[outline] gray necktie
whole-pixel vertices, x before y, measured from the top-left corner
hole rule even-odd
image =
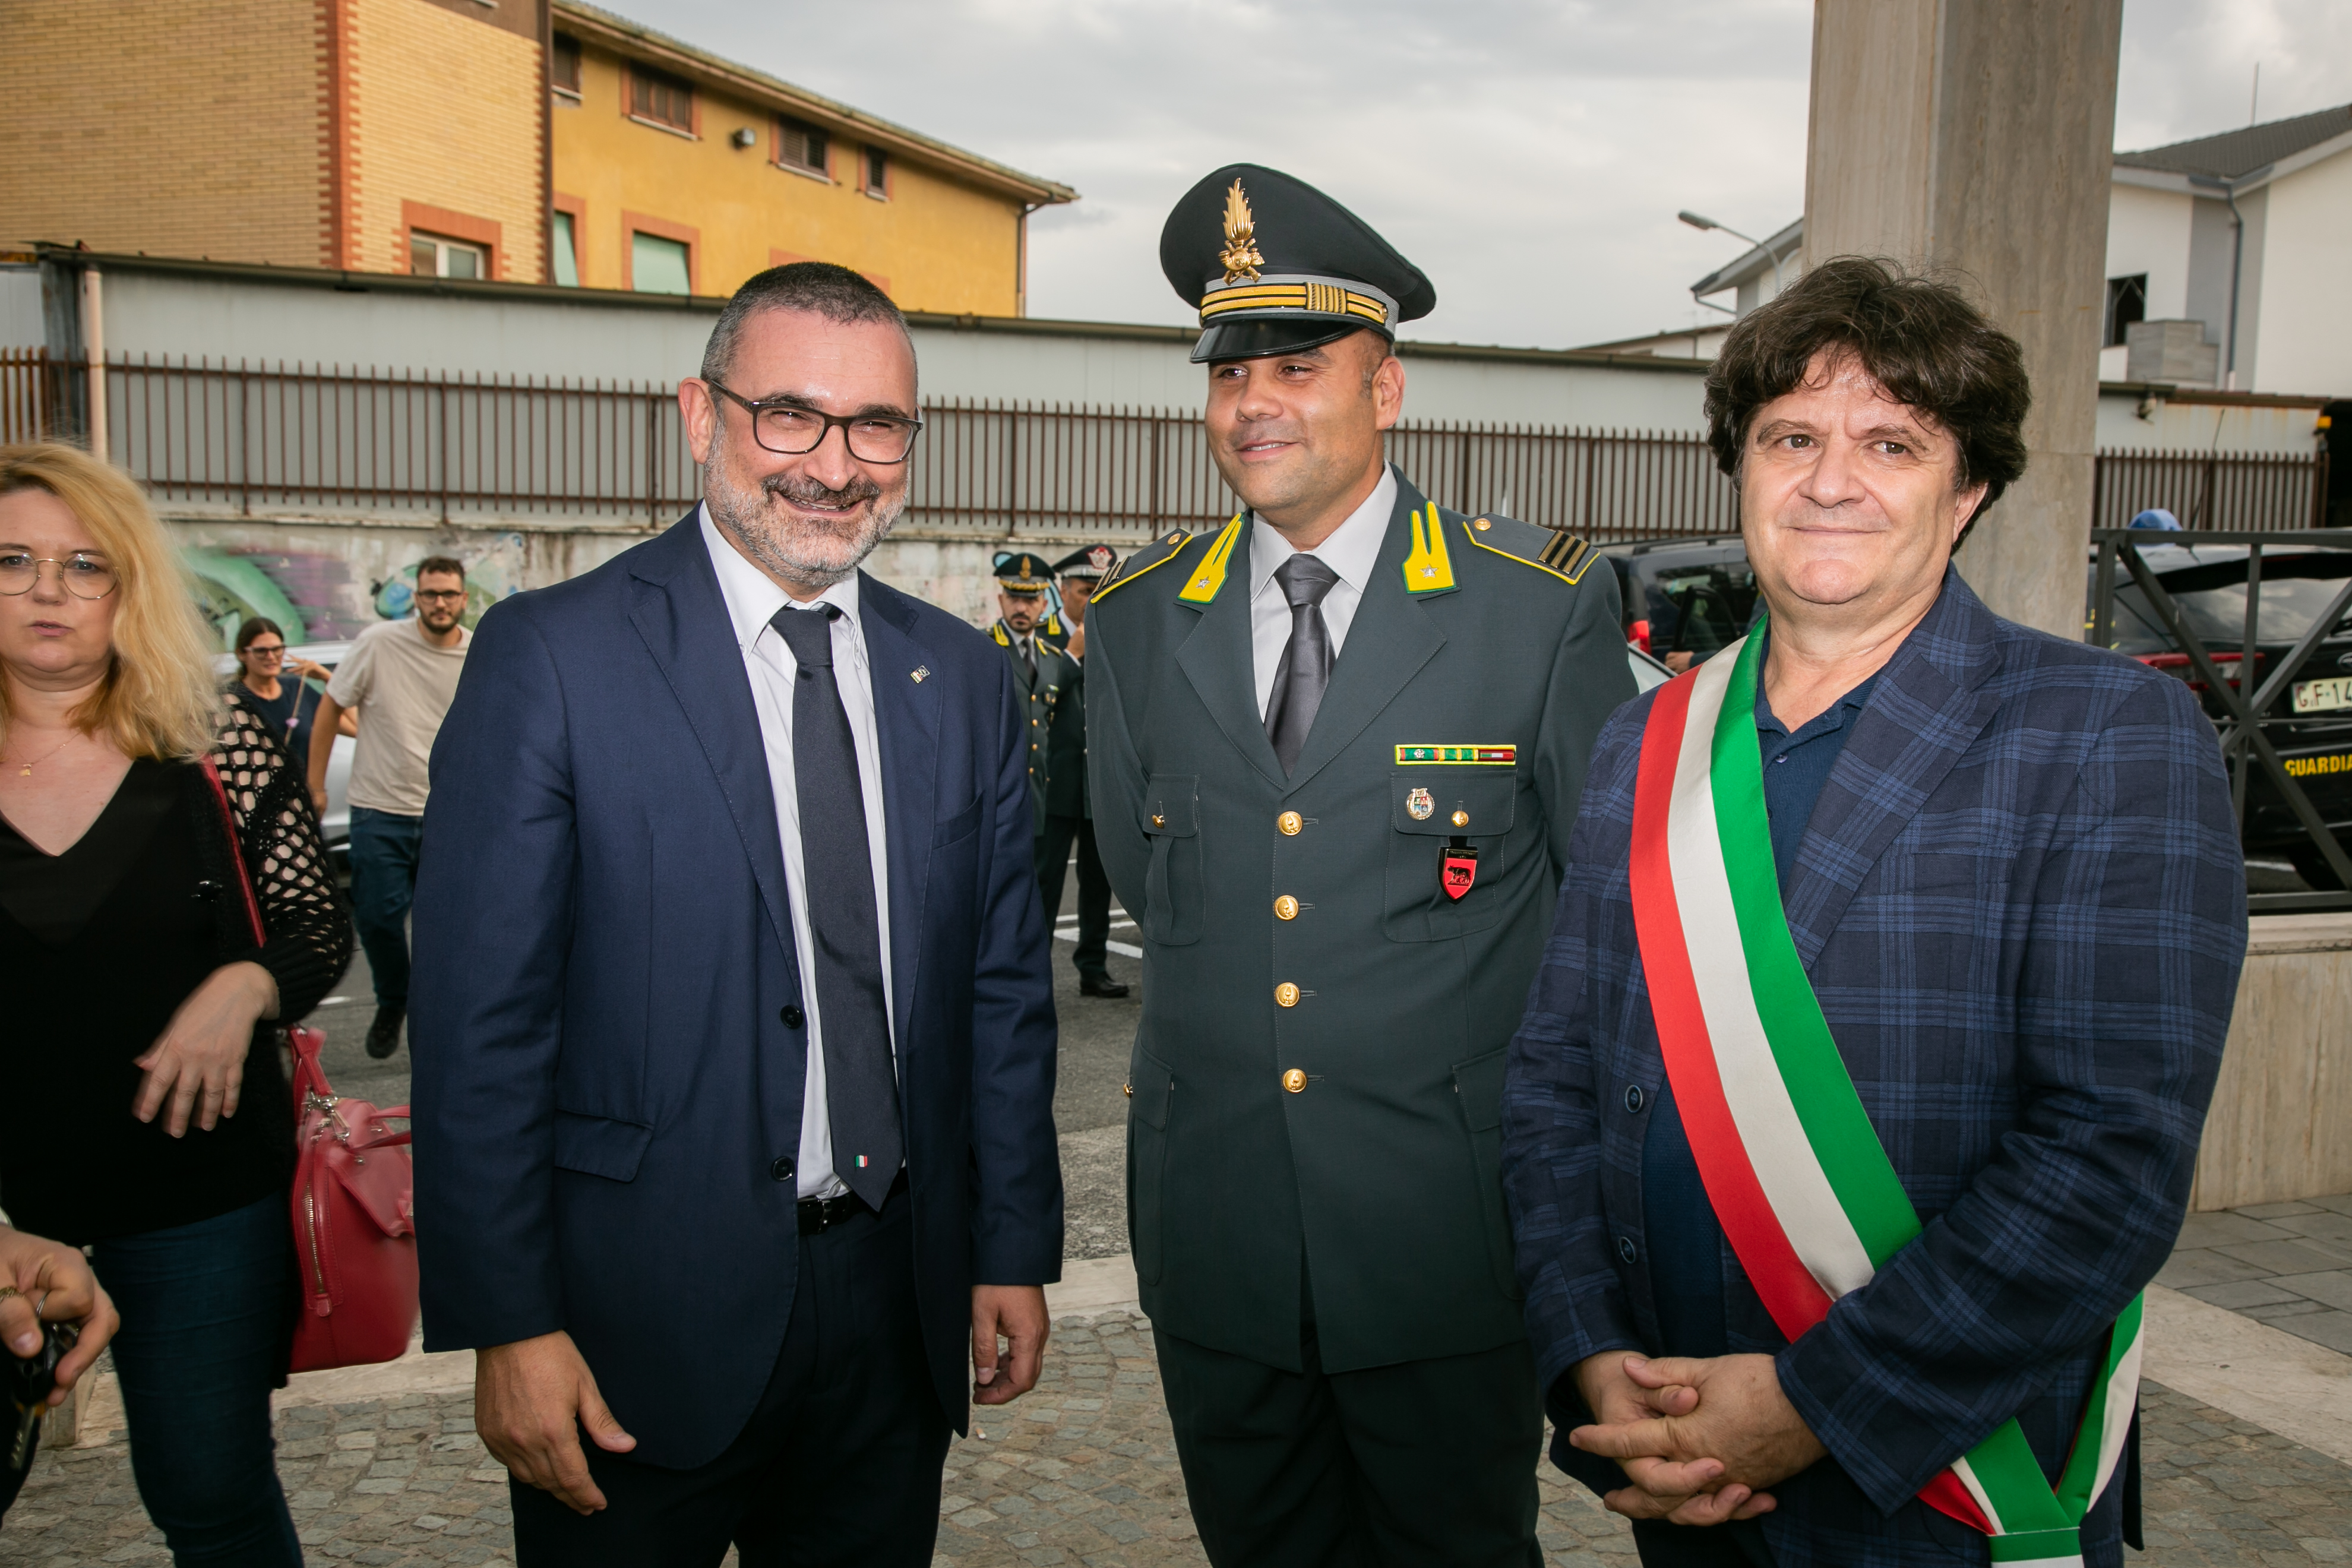
[[[1286,777],[1294,773],[1329,679],[1333,658],[1328,631],[1320,609],[1321,602],[1339,580],[1333,570],[1313,554],[1294,553],[1274,574],[1291,608],[1292,627],[1271,692],[1265,719],[1267,734]]]

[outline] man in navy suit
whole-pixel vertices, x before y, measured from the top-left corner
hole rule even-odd
[[[856,571],[904,507],[919,407],[912,340],[887,297],[845,268],[804,262],[760,274],[732,298],[679,401],[707,500],[663,535],[569,583],[504,602],[485,617],[436,752],[419,882],[415,1014],[417,1198],[427,1346],[478,1350],[477,1426],[512,1478],[518,1552],[523,1563],[718,1563],[731,1542],[750,1564],[928,1564],[950,1429],[1034,1386],[1048,1327],[1042,1286],[1059,1278],[1063,1203],[1051,1108],[1056,1063],[1047,939],[1033,872],[1025,738],[1005,663],[983,635]]]
[[[2245,946],[2244,871],[2216,735],[2184,683],[2133,660],[1996,618],[1950,566],[1958,541],[2022,469],[2028,389],[2017,345],[1953,289],[1869,259],[1829,260],[1734,328],[1707,379],[1710,440],[1740,489],[1743,534],[1769,616],[1761,638],[1619,709],[1597,741],[1551,936],[1509,1061],[1503,1159],[1531,1338],[1557,1428],[1554,1458],[1630,1517],[1643,1563],[1876,1566],[1988,1560],[1952,1463],[1965,1456],[2010,1529],[2049,1510],[2077,1433],[2111,1466],[2068,1497],[2086,1512],[2020,1555],[2115,1565],[2130,1528],[2130,1389],[2104,1377],[2115,1325],[2165,1260],[2180,1226]],[[1869,1223],[1892,1242],[1842,1274],[1815,1262],[1858,1210],[1843,1206],[1865,1154],[1889,1171]],[[1644,736],[1713,691],[1723,721],[1678,752]],[[1786,1082],[1803,1123],[1722,1116],[1758,1110],[1801,1047],[1820,1074]],[[1749,1163],[1803,1272],[1787,1268],[1740,1177]],[[1834,1148],[1822,1143],[1840,1086],[1854,1114]],[[1808,1008],[1828,1038],[1778,1026]],[[1981,1445],[2011,1443],[1997,1478]]]

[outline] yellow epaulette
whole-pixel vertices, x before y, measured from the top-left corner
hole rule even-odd
[[[991,634],[997,645],[1002,647],[1010,647],[1011,640],[1003,625],[1001,621],[991,626]]]
[[[1476,547],[1540,570],[1575,586],[1599,555],[1589,541],[1576,534],[1503,519],[1516,529],[1550,535],[1533,554],[1525,554],[1489,541],[1499,531],[1495,521],[1483,517],[1463,522],[1466,538]]]
[[[1095,590],[1088,604],[1097,603],[1115,589],[1123,586],[1179,555],[1194,536],[1186,530],[1179,529],[1124,558]]]

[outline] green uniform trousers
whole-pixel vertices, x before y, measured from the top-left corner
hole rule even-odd
[[[1524,1341],[1482,1352],[1336,1373],[1322,1371],[1312,1317],[1303,1326],[1303,1372],[1292,1373],[1154,1331],[1163,1384],[1191,1508],[1203,1549],[1214,1568],[1543,1568],[1536,1531],[1543,1413],[1529,1347]]]

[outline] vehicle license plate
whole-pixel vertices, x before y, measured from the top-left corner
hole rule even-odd
[[[2324,711],[2352,708],[2352,677],[2337,677],[2294,683],[2293,690],[2293,708],[2297,713]]]

